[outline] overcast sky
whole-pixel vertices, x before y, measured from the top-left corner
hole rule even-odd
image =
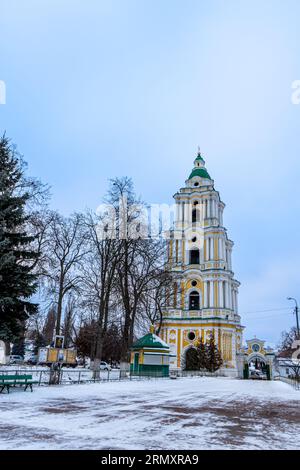
[[[300,1],[296,1],[171,0],[0,0],[0,79],[6,83],[6,105],[0,105],[0,133],[5,130],[28,161],[30,174],[38,176],[52,186],[52,207],[66,214],[89,207],[94,208],[100,203],[110,177],[127,175],[133,178],[137,192],[148,203],[171,203],[173,194],[183,185],[190,172],[198,144],[204,154],[208,170],[226,205],[224,220],[230,238],[234,241],[233,266],[237,280],[241,281],[239,300],[246,339],[255,336],[277,344],[281,331],[295,324],[291,303],[286,300],[287,295],[300,298],[299,278],[300,142],[300,105],[291,104],[292,82],[300,78]]]

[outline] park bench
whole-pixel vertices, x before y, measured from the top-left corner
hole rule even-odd
[[[8,394],[9,392],[10,387],[20,386],[24,386],[24,391],[26,391],[28,387],[33,391],[32,386],[34,384],[38,383],[38,381],[33,381],[32,379],[32,375],[19,375],[21,374],[10,375],[6,374],[8,375],[0,375],[0,394],[6,387]]]

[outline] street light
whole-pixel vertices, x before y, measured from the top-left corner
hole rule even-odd
[[[296,299],[291,297],[287,297],[287,300],[293,300],[295,303],[295,312],[296,316],[297,330],[297,337],[300,338],[299,326],[298,309],[298,304]]]

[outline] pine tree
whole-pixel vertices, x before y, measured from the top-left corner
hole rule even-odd
[[[43,335],[43,334],[37,331],[35,331],[34,340],[34,349],[33,351],[37,356],[39,348],[41,348],[47,346],[47,344]]]
[[[206,349],[206,362],[205,360],[206,369],[211,372],[214,372],[220,368],[223,362],[221,355],[216,345],[215,344],[215,340],[213,335],[212,335],[205,349]]]
[[[0,338],[5,341],[13,341],[22,331],[25,321],[29,316],[37,311],[37,305],[30,301],[31,296],[35,293],[37,277],[32,271],[33,262],[38,258],[38,253],[31,248],[33,237],[28,235],[25,227],[28,217],[25,212],[26,205],[30,198],[30,194],[26,189],[26,183],[24,175],[24,164],[21,158],[11,145],[8,139],[4,135],[0,140]]]
[[[194,347],[190,347],[186,352],[185,359],[185,365],[184,369],[187,370],[195,371],[200,369],[199,364],[199,358],[198,349]]]

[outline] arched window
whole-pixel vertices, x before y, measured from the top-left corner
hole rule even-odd
[[[200,297],[198,292],[196,291],[192,291],[189,296],[189,310],[199,310],[200,308]]]
[[[199,250],[197,249],[193,249],[191,250],[190,251],[190,264],[199,264],[200,260]]]
[[[199,215],[199,210],[197,208],[193,208],[192,211],[192,223],[194,223],[198,222],[200,218]]]

